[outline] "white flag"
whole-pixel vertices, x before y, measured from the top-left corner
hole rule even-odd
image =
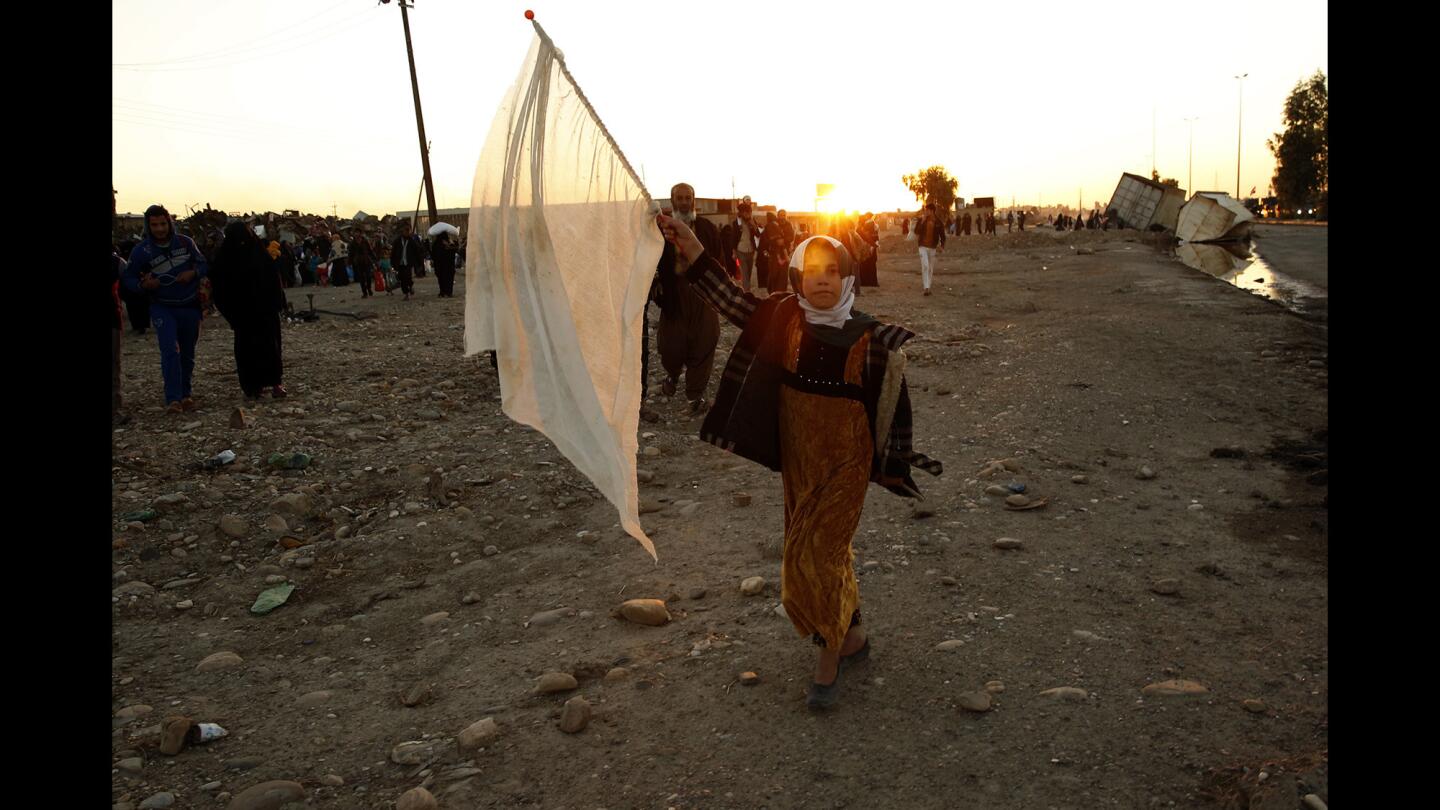
[[[542,432],[618,509],[622,526],[655,558],[654,546],[639,525],[635,461],[641,390],[642,315],[663,244],[647,193],[564,68],[563,56],[537,24],[537,34],[516,82],[502,102],[480,156],[473,186],[466,265],[465,355],[496,349],[504,413]]]

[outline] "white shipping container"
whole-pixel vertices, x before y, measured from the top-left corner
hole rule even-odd
[[[1121,178],[1106,210],[1116,210],[1126,226],[1142,230],[1148,229],[1151,225],[1158,224],[1167,230],[1175,231],[1180,210],[1184,203],[1184,190],[1160,184],[1134,174],[1124,173]]]
[[[1254,215],[1234,198],[1222,192],[1199,192],[1182,208],[1176,230],[1177,237],[1184,241],[1204,242],[1225,239],[1240,239],[1248,235]]]

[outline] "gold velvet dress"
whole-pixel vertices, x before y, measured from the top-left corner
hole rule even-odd
[[[828,649],[839,650],[859,604],[858,584],[854,572],[851,542],[858,525],[871,472],[873,441],[864,403],[855,399],[805,391],[782,384],[779,402],[779,430],[785,513],[785,540],[781,579],[782,604],[799,634],[819,634]],[[871,334],[864,334],[847,350],[806,337],[802,313],[797,313],[785,331],[787,341],[783,369],[819,386],[859,385]],[[807,362],[801,362],[802,344],[806,344]],[[838,354],[843,354],[843,381],[837,378],[842,368]]]

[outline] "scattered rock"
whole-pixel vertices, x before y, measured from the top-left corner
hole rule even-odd
[[[956,702],[962,709],[973,712],[981,713],[990,711],[992,707],[992,701],[991,694],[987,691],[973,691],[962,693],[956,697]]]
[[[153,597],[156,593],[156,589],[147,583],[138,581],[128,582],[113,589],[111,595],[117,597],[134,596],[146,596]]]
[[[138,774],[143,770],[144,760],[140,757],[129,757],[120,760],[116,763],[116,767],[120,770],[132,774]]]
[[[783,603],[781,604],[777,604],[773,610],[774,614],[780,618],[788,621],[789,619],[788,613],[785,609]]]
[[[1301,802],[1307,810],[1328,810],[1327,804],[1316,794],[1311,793],[1304,796]]]
[[[1214,448],[1210,452],[1211,458],[1245,458],[1247,454],[1246,450],[1240,446],[1227,446]]]
[[[1002,537],[994,541],[993,548],[1004,550],[1015,550],[1023,547],[1023,543],[1020,539]]]
[[[737,492],[732,495],[732,504],[737,507],[746,507],[750,506],[753,500],[751,494],[744,492]]]
[[[629,671],[623,667],[613,667],[606,674],[604,680],[609,683],[614,683],[625,680],[629,677]]]
[[[243,664],[243,659],[233,651],[220,651],[207,656],[196,666],[195,671],[202,673],[227,669]]]
[[[304,801],[305,791],[302,785],[297,782],[285,780],[274,780],[257,784],[235,795],[227,806],[227,810],[277,810],[287,803]]]
[[[478,603],[482,598],[474,591],[469,591],[461,599],[462,604],[468,605]]]
[[[986,691],[992,694],[997,694],[1005,692],[1005,686],[1003,682],[998,680],[993,680],[986,683],[984,687]]]
[[[1083,485],[1088,483],[1088,477],[1082,474],[1078,474],[1071,477],[1071,483]]]
[[[492,717],[486,717],[472,724],[459,733],[456,739],[459,750],[463,755],[487,745],[499,736],[500,730]]]
[[[934,649],[938,651],[947,651],[957,649],[965,644],[963,640],[955,639],[948,639],[937,644]]]
[[[765,590],[766,584],[766,580],[760,576],[752,576],[743,580],[740,585],[741,593],[747,596],[753,596],[761,594]]]
[[[751,686],[758,684],[760,679],[757,673],[753,671],[740,672],[739,681],[742,685]]]
[[[578,683],[574,676],[568,673],[556,672],[548,672],[538,678],[534,689],[534,694],[549,694],[572,690],[578,688]]]
[[[420,705],[432,698],[432,690],[429,684],[422,682],[413,685],[408,689],[402,693],[400,698],[403,705],[408,707],[412,707]]]
[[[158,511],[167,512],[184,505],[189,502],[189,498],[183,493],[177,492],[159,496],[154,500],[152,504]]]
[[[635,623],[651,626],[658,626],[669,622],[671,618],[664,601],[656,599],[631,599],[621,604],[615,611],[613,615]]]
[[[174,794],[168,791],[160,791],[143,800],[139,806],[140,810],[159,810],[170,807],[175,803],[175,798]]]
[[[1156,478],[1156,474],[1149,466],[1142,466],[1135,472],[1135,478],[1142,480],[1150,480]]]
[[[133,704],[122,708],[115,713],[114,718],[122,720],[131,720],[151,713],[153,709],[151,706],[143,704]]]
[[[986,495],[997,497],[1007,497],[1013,493],[1007,487],[996,484],[992,484],[986,487],[984,491]]]
[[[499,550],[497,546],[493,545],[487,545],[482,552],[484,556],[489,557],[499,554]]]
[[[566,608],[560,608],[552,610],[537,613],[530,617],[527,623],[531,626],[546,626],[556,624],[562,619],[573,613],[573,610]]]
[[[1031,501],[1029,497],[1023,494],[1016,493],[1005,498],[1006,505],[1016,507],[1021,507],[1029,505]]]
[[[577,696],[565,702],[558,725],[564,733],[577,733],[583,730],[588,724],[591,718],[592,712],[590,705],[583,697]]]
[[[222,782],[217,780],[208,782],[201,786],[200,790],[207,792],[217,792],[222,786]]]
[[[313,508],[313,501],[307,493],[289,493],[278,498],[270,505],[271,511],[289,513],[299,516],[303,516],[310,513]]]
[[[290,529],[289,525],[283,517],[272,514],[266,518],[263,525],[269,531],[274,533],[283,534],[288,533]]]
[[[306,693],[297,699],[297,705],[303,708],[307,708],[320,705],[328,701],[334,694],[328,690],[319,690]]]
[[[265,758],[261,756],[244,756],[228,759],[223,761],[222,766],[229,770],[244,771],[253,769],[265,763]]]
[[[345,784],[344,778],[336,774],[327,774],[319,778],[320,783],[325,786],[332,787],[339,787]]]
[[[1151,696],[1194,696],[1208,693],[1208,689],[1197,682],[1179,679],[1172,679],[1147,685],[1142,690],[1143,694]]]
[[[636,470],[637,481],[641,483],[651,483],[655,477],[654,471],[638,468]]]
[[[233,429],[244,429],[248,428],[254,423],[251,414],[244,409],[237,406],[232,411],[229,420],[229,426]]]
[[[393,747],[390,753],[390,759],[397,764],[413,766],[428,762],[439,750],[439,740],[426,740],[424,741],[408,741],[400,743]]]
[[[958,584],[958,580],[954,577],[950,576],[942,576],[940,579],[940,583],[945,586],[955,586]]]
[[[417,787],[409,790],[400,796],[395,805],[395,810],[433,810],[439,806],[435,797],[425,787]]]
[[[448,611],[440,611],[426,615],[419,620],[422,625],[430,626],[440,622],[448,620],[450,615]]]
[[[1041,697],[1047,697],[1059,700],[1064,700],[1074,702],[1084,701],[1088,696],[1086,690],[1074,687],[1057,687],[1045,690],[1039,693]]]
[[[659,512],[665,508],[664,504],[652,499],[646,498],[640,498],[638,508],[639,514],[647,514]]]
[[[1155,593],[1161,595],[1178,595],[1180,588],[1180,584],[1178,579],[1170,578],[1156,580],[1151,586],[1150,590]]]
[[[933,508],[917,503],[912,506],[911,515],[912,519],[923,519],[932,517],[936,514]]]
[[[234,515],[228,514],[221,517],[218,525],[221,532],[226,536],[237,539],[242,538],[247,534],[248,528],[245,521],[241,517]]]
[[[1245,699],[1242,703],[1243,708],[1250,713],[1262,713],[1266,712],[1268,707],[1262,699]]]

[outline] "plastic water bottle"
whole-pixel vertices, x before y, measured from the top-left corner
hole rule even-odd
[[[205,469],[215,469],[219,467],[233,462],[237,457],[233,450],[228,449],[205,461],[203,465]]]
[[[197,723],[187,732],[187,742],[192,745],[206,743],[229,735],[228,731],[217,724],[211,723]]]

